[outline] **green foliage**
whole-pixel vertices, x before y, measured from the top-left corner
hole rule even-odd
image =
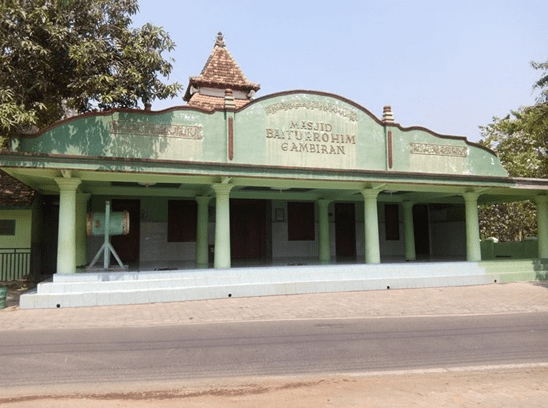
[[[483,138],[480,143],[494,150],[509,173],[511,177],[543,178],[548,177],[548,159],[547,155],[548,143],[548,102],[542,102],[530,107],[523,107],[516,111],[512,111],[505,119],[493,118],[493,123],[481,128]]]
[[[505,118],[493,118],[493,123],[481,128],[482,136],[480,143],[496,152],[511,177],[548,178],[548,62],[542,63],[532,62],[533,68],[544,71],[540,80],[535,83],[533,88],[539,90],[540,94],[535,105],[521,108],[517,111],[513,111]],[[536,208],[532,202],[499,203],[489,207],[480,207],[480,233],[482,238],[495,237],[502,241],[520,241],[528,236],[536,236]]]
[[[179,83],[165,84],[159,78],[169,76],[172,70],[171,60],[165,60],[161,54],[173,50],[175,45],[166,32],[161,28],[148,24],[139,29],[131,27],[131,16],[138,12],[137,0],[1,0],[0,8],[0,135],[8,138],[23,132],[30,126],[44,127],[64,117],[69,109],[81,113],[93,110],[105,110],[115,107],[137,108],[140,101],[144,103],[176,96],[182,87]]]
[[[548,61],[539,63],[534,61],[530,63],[534,69],[544,71],[540,79],[534,84],[533,88],[538,90],[541,92],[537,98],[537,102],[548,102]]]
[[[497,204],[490,206],[480,206],[479,211],[480,237],[484,239],[491,237],[497,238],[500,242],[521,241],[530,236],[536,236],[537,232],[536,211],[535,204],[529,201],[515,202]]]

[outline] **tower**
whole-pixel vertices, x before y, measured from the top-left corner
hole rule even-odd
[[[187,101],[189,106],[206,110],[212,110],[217,108],[222,109],[225,103],[224,100],[226,90],[230,89],[233,95],[236,108],[240,108],[250,102],[255,93],[260,89],[260,85],[249,81],[244,74],[226,47],[222,33],[220,31],[216,38],[215,45],[213,50],[200,74],[190,78],[188,87],[184,96],[184,100]]]

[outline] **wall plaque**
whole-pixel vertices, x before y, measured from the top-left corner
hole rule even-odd
[[[124,121],[111,121],[112,133],[117,134],[124,134],[146,136],[164,136],[176,138],[200,140],[203,139],[203,133],[202,126],[176,125],[152,123]]]
[[[280,111],[288,111],[303,108],[309,110],[315,110],[325,112],[333,113],[339,116],[347,118],[353,121],[357,121],[358,116],[356,112],[342,106],[326,103],[322,101],[311,101],[295,100],[297,101],[282,102],[276,103],[265,107],[266,116],[274,114]]]
[[[442,145],[422,143],[410,143],[410,154],[432,155],[439,156],[466,157],[468,156],[468,148],[463,146],[446,145]]]

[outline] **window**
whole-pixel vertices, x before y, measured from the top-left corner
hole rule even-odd
[[[315,204],[312,202],[288,202],[288,241],[307,240],[315,241]]]
[[[193,200],[168,200],[168,223],[167,242],[196,242],[197,217],[197,203]]]
[[[14,220],[0,220],[0,236],[14,236],[15,234],[16,221]]]
[[[399,223],[399,206],[396,204],[385,204],[385,224],[386,240],[400,240]]]

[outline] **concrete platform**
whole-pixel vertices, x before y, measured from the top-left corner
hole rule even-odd
[[[480,263],[464,262],[417,263],[330,265],[309,265],[256,267],[221,269],[126,272],[90,272],[67,275],[54,275],[53,281],[40,283],[34,291],[21,296],[20,309],[78,307],[139,304],[242,297],[376,290],[476,285],[500,282],[499,274],[487,271]]]

